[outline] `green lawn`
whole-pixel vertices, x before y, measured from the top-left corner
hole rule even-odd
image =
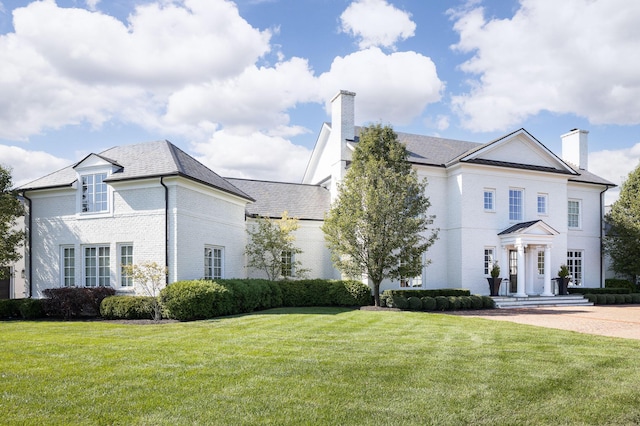
[[[276,310],[209,321],[155,325],[129,325],[104,322],[0,322],[0,424],[216,424],[227,425],[250,424],[452,424],[518,425],[523,424],[640,424],[640,341],[609,338],[466,317],[407,312],[355,311],[335,308],[277,309]]]

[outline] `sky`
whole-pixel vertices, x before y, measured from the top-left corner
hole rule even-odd
[[[323,121],[330,121],[329,101],[340,89],[356,92],[356,124],[388,123],[398,131],[485,143],[523,127],[557,155],[561,155],[561,135],[575,128],[589,130],[589,170],[619,185],[640,160],[640,3],[623,0],[461,0],[457,1],[383,0],[65,0],[24,1],[0,0],[0,164],[12,169],[14,185],[21,185],[114,146],[167,139],[222,176],[300,182]],[[607,202],[615,201],[617,190],[608,191]]]

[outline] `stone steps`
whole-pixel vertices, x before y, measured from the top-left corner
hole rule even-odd
[[[574,295],[552,296],[547,297],[541,296],[519,297],[508,297],[500,296],[492,297],[496,304],[496,308],[502,309],[515,308],[549,307],[558,306],[593,306],[593,303],[584,298],[584,296],[579,294],[572,294]]]

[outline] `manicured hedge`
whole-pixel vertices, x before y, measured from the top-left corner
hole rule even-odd
[[[472,296],[438,296],[434,297],[426,296],[421,298],[413,297],[407,297],[390,293],[385,296],[386,306],[403,310],[441,311],[445,311],[465,309],[491,309],[495,308],[495,302],[491,297],[474,295]]]
[[[568,294],[582,294],[584,295],[589,294],[627,294],[631,293],[630,289],[626,288],[590,288],[577,287],[573,288],[568,288]]]
[[[610,288],[628,288],[630,291],[630,293],[634,293],[638,292],[638,288],[635,284],[628,280],[624,279],[615,279],[605,279],[605,288],[609,289]]]
[[[470,290],[466,289],[426,289],[424,290],[384,290],[383,295],[388,294],[396,296],[403,296],[407,298],[412,297],[429,297],[446,296],[444,297],[453,296],[471,296]]]
[[[160,300],[169,318],[177,319],[183,321],[202,319],[208,319],[233,313],[233,303],[231,293],[227,288],[212,281],[204,280],[194,280],[192,281],[181,281],[172,283],[163,289],[160,294]]]
[[[52,317],[68,319],[81,316],[86,317],[98,316],[100,312],[100,304],[104,298],[115,294],[115,290],[110,287],[94,287],[90,288],[84,287],[64,287],[62,288],[52,288],[42,291],[46,298],[42,302],[42,306],[46,315]]]
[[[36,299],[2,299],[0,302],[0,319],[35,319],[42,318],[45,316],[42,305],[42,300]]]
[[[584,296],[591,302],[597,305],[622,304],[640,304],[640,293],[622,294],[605,294],[599,293],[597,294],[591,293]]]
[[[110,296],[103,299],[100,306],[100,315],[105,318],[110,319],[153,319],[154,315],[153,303],[154,297],[130,296]]]

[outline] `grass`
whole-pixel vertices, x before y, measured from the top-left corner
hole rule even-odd
[[[503,425],[526,424],[640,424],[640,342],[466,317],[407,312],[355,311],[335,308],[278,309],[209,321],[155,325],[133,325],[102,322],[0,322],[0,424],[70,424],[234,424],[341,424],[451,424]]]

